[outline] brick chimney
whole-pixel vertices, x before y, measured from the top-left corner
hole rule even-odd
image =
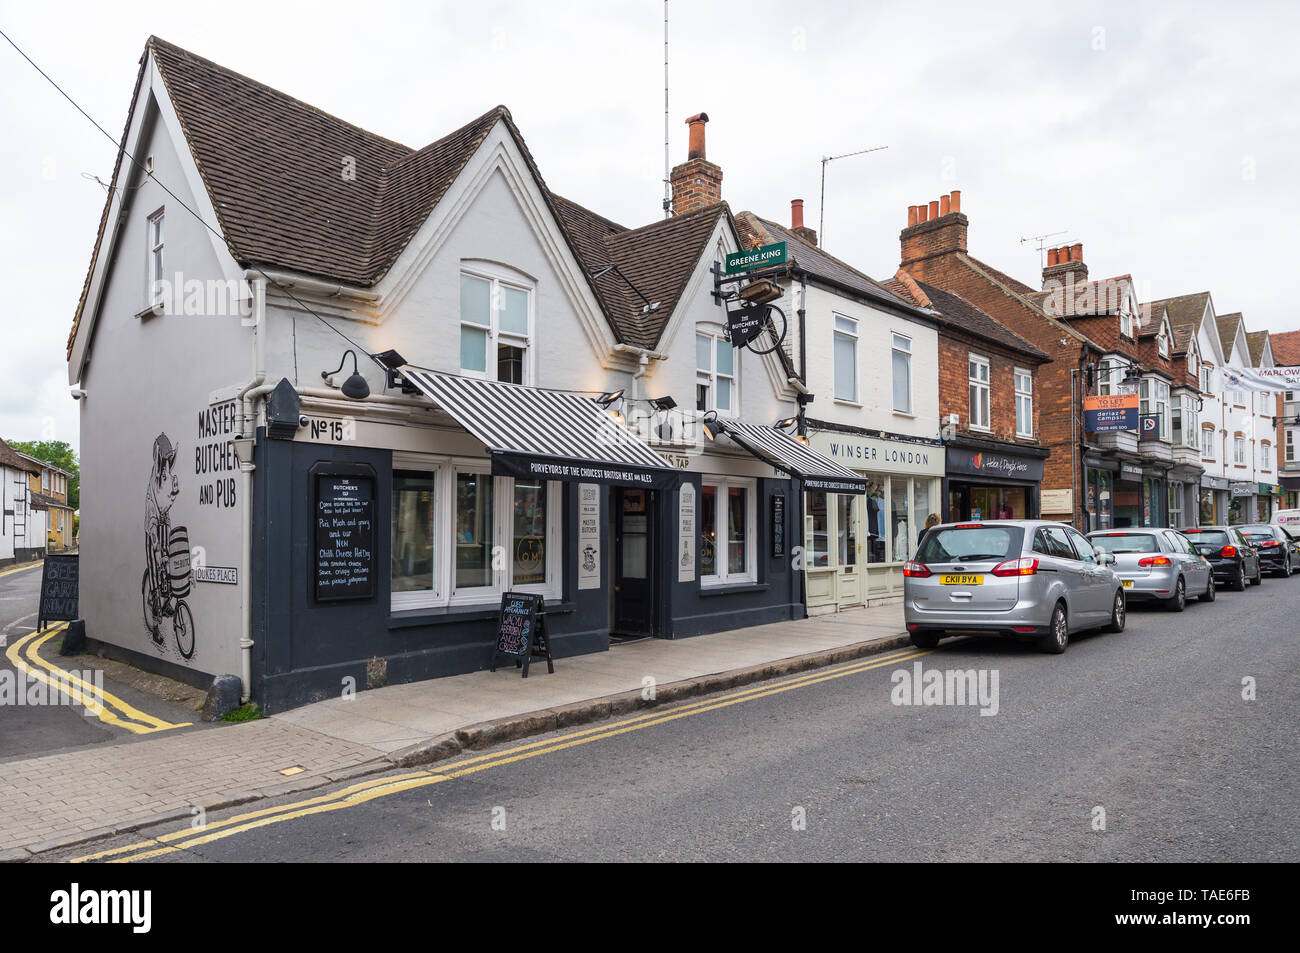
[[[1086,282],[1088,278],[1088,269],[1083,260],[1083,247],[1081,243],[1046,250],[1047,261],[1042,273],[1043,291],[1052,287],[1066,288],[1076,282]]]
[[[673,168],[670,175],[673,213],[679,215],[721,203],[721,183],[723,175],[721,168],[706,159],[705,125],[709,120],[707,114],[701,113],[686,120],[690,129],[687,161]]]
[[[804,199],[793,199],[791,203],[791,231],[804,241],[813,246],[817,246],[818,242],[816,231],[804,225],[803,211]]]
[[[907,225],[900,234],[902,256],[901,267],[918,280],[927,281],[927,272],[941,257],[967,251],[968,218],[961,212],[961,191],[954,191],[937,200],[909,207]]]

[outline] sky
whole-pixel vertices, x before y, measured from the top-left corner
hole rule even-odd
[[[807,225],[821,228],[826,250],[881,280],[895,273],[907,208],[960,189],[972,254],[1032,285],[1039,285],[1040,246],[1080,242],[1093,278],[1132,273],[1143,301],[1209,289],[1219,313],[1242,311],[1249,331],[1300,329],[1276,279],[1289,273],[1300,193],[1300,76],[1291,39],[1300,34],[1300,5],[1283,3],[892,3],[669,0],[669,147],[672,164],[686,160],[686,116],[708,112],[708,158],[723,167],[723,196],[734,208],[788,223],[791,198],[805,198]],[[664,5],[662,1],[437,3],[226,2],[215,4],[0,2],[0,27],[112,135],[121,134],[144,42],[152,33],[374,132],[419,148],[502,102],[510,108],[551,189],[630,227],[660,218],[664,170]],[[79,446],[76,403],[68,395],[66,344],[101,213],[116,149],[5,43],[0,43],[0,272],[8,295],[0,316],[0,437],[59,440]],[[821,158],[882,145],[888,149],[827,163],[824,221],[819,214]]]

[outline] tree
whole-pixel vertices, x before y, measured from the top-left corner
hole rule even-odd
[[[68,505],[74,510],[79,509],[79,460],[75,451],[64,441],[22,441],[8,440],[7,443],[14,449],[68,472]]]

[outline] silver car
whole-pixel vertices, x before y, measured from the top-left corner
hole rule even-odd
[[[1205,602],[1214,601],[1216,594],[1212,568],[1186,536],[1176,530],[1164,528],[1130,528],[1126,529],[1094,531],[1087,536],[1095,548],[1111,553],[1117,558],[1114,569],[1130,599],[1156,600],[1172,611],[1182,611],[1190,594]]]
[[[941,524],[925,532],[914,559],[904,565],[904,615],[913,645],[932,649],[948,631],[976,631],[1035,641],[1045,652],[1058,653],[1065,651],[1071,633],[1094,628],[1123,632],[1126,616],[1125,590],[1111,567],[1115,557],[1095,550],[1084,536],[1065,523],[1036,520],[999,520]]]

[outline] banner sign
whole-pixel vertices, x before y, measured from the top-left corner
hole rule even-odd
[[[1144,415],[1140,418],[1141,422],[1139,437],[1140,441],[1146,442],[1159,440],[1160,432],[1160,419],[1158,415]]]
[[[1094,433],[1117,431],[1132,431],[1138,429],[1139,397],[1136,393],[1085,397],[1084,401],[1085,419],[1085,430]]]
[[[725,274],[732,274],[789,263],[788,243],[783,241],[771,244],[755,249],[726,254]]]
[[[1225,366],[1221,369],[1220,382],[1220,389],[1227,391],[1277,391],[1300,390],[1300,366],[1292,366],[1261,368],[1248,368]]]

